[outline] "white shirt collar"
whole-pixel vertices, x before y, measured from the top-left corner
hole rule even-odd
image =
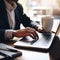
[[[13,2],[13,6],[10,4],[5,0],[4,1],[6,5],[6,9],[10,11],[11,12],[13,10],[15,10],[17,6],[15,2]]]

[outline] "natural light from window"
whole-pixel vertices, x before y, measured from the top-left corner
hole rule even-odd
[[[54,9],[55,9],[53,14],[57,14],[55,13],[56,9],[59,11],[60,11],[60,0],[19,0],[19,3],[21,3],[24,9],[24,12],[30,17],[36,16],[35,17],[39,15],[52,15],[53,8]]]

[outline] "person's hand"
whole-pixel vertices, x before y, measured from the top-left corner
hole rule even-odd
[[[43,29],[45,28],[38,26],[37,27],[37,31],[40,33],[47,33],[47,31]]]
[[[28,27],[26,28],[21,30],[17,30],[13,32],[13,36],[18,37],[24,37],[29,36],[33,38],[34,39],[38,39],[38,36],[35,30],[36,29],[33,29]]]
[[[36,26],[36,30],[41,33],[45,32],[46,31],[42,28],[44,27],[38,26]]]

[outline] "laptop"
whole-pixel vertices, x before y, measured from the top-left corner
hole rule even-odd
[[[39,39],[38,40],[34,40],[30,37],[29,36],[25,37],[24,37],[16,42],[17,43],[14,43],[15,48],[23,48],[27,49],[34,50],[44,51],[45,52],[49,50],[53,41],[55,36],[56,36],[58,30],[59,24],[60,22],[58,20],[54,20],[54,21],[52,29],[52,33],[38,33]]]

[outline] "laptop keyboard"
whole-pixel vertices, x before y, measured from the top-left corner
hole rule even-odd
[[[31,42],[31,45],[36,45],[40,46],[41,44],[46,45],[47,45],[51,42],[50,41],[52,42],[54,35],[55,34],[42,34],[41,37],[39,33],[40,38],[39,36],[39,39],[33,42]],[[43,36],[42,37],[42,35],[43,35]]]
[[[40,32],[38,36],[40,36],[38,40],[35,40],[31,41],[31,45],[35,43],[37,41],[42,39],[43,40],[49,40],[51,37],[51,33],[48,33],[44,34],[46,33],[40,34]],[[42,37],[42,35],[43,35],[43,36]]]

